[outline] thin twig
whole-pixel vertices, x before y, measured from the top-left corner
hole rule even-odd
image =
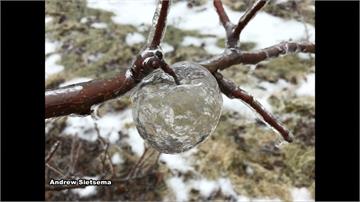
[[[48,163],[49,162],[56,151],[59,145],[60,145],[60,141],[58,139],[53,145],[50,150],[49,154],[47,155],[45,159],[45,163]]]
[[[68,175],[73,175],[75,171],[76,164],[78,160],[81,147],[82,147],[82,142],[80,141],[78,141],[78,136],[75,136],[75,139],[73,139],[72,147],[71,152],[71,165],[68,172]],[[80,142],[77,144],[75,143]]]
[[[100,134],[100,129],[99,131],[98,125],[95,121],[94,123],[95,127],[95,130],[97,134],[97,136],[103,147],[105,147],[103,151],[104,157],[102,159],[103,170],[105,173],[105,161],[109,162],[108,163],[111,175],[112,178],[114,175],[114,170],[113,165],[110,158],[108,153],[109,145],[110,145],[108,141],[103,138]]]
[[[199,64],[203,66],[213,73],[218,70],[222,70],[232,66],[236,64],[255,64],[267,59],[274,57],[278,57],[279,55],[283,55],[293,53],[303,52],[304,53],[315,53],[315,44],[308,42],[283,42],[278,44],[262,49],[255,51],[243,52],[238,49],[231,49],[233,50],[228,49],[223,53],[201,62]]]
[[[281,135],[286,141],[291,142],[293,141],[293,137],[291,133],[277,121],[277,119],[260,104],[255,98],[245,91],[239,87],[238,87],[231,81],[223,78],[223,77],[220,73],[216,72],[214,75],[218,82],[220,88],[223,93],[230,98],[237,98],[243,101],[253,109],[262,117],[263,121],[269,125],[281,134]]]
[[[65,174],[64,174],[59,170],[53,167],[48,163],[45,164],[46,166],[47,167],[62,177],[65,178]]]

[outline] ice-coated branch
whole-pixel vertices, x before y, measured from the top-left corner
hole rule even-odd
[[[239,36],[241,32],[252,18],[257,14],[257,12],[263,8],[267,1],[268,0],[259,0],[255,2],[254,5],[246,10],[244,16],[243,14],[239,21],[237,25],[234,29],[233,31],[233,35],[239,37]]]
[[[214,75],[218,82],[220,88],[223,93],[228,97],[232,99],[232,98],[236,98],[241,100],[247,104],[247,105],[253,109],[262,117],[263,121],[272,127],[281,134],[281,135],[287,142],[291,142],[293,141],[293,137],[291,133],[278,122],[276,118],[261,105],[255,98],[245,91],[239,87],[235,86],[237,85],[231,81],[224,78],[223,77],[220,73],[216,72]]]
[[[213,3],[220,20],[220,21],[225,29],[227,33],[230,32],[232,27],[234,26],[230,21],[223,7],[222,2],[221,0],[214,0]]]
[[[159,0],[157,9],[154,14],[153,21],[153,25],[150,31],[148,45],[137,55],[132,63],[125,73],[122,73],[108,79],[95,80],[48,91],[45,92],[45,118],[74,114],[87,115],[91,113],[91,107],[95,105],[122,95],[130,90],[147,75],[151,73],[155,69],[160,68],[173,77],[177,85],[179,82],[176,75],[163,58],[163,53],[158,48],[165,32],[166,20],[170,4],[170,0]]]
[[[135,80],[128,76],[125,76],[125,74],[121,74],[109,79],[103,79],[90,81],[68,86],[54,90],[50,90],[45,92],[45,118],[47,118],[65,115],[74,114],[86,115],[91,113],[91,106],[98,104],[105,101],[116,97],[122,95],[134,87],[136,84]]]
[[[221,54],[199,63],[200,64],[205,67],[211,72],[215,72],[218,70],[222,70],[236,64],[255,64],[264,60],[281,55],[300,52],[305,53],[315,53],[315,44],[308,42],[283,42],[263,49],[247,52],[243,52],[236,48],[232,49],[227,49]]]
[[[179,83],[175,74],[163,58],[163,53],[158,48],[164,35],[166,24],[166,20],[171,1],[165,0],[159,0],[153,19],[153,24],[148,39],[148,43],[144,49],[137,55],[127,71],[108,79],[100,79],[73,85],[45,92],[45,118],[74,114],[87,115],[91,113],[91,107],[95,105],[122,95],[132,89],[139,82],[156,68],[160,68],[173,77],[177,84]],[[236,64],[255,64],[269,58],[291,53],[301,52],[306,53],[315,53],[315,44],[308,42],[284,42],[260,50],[247,52],[241,51],[238,46],[239,36],[242,30],[257,12],[268,2],[264,0],[259,0],[250,8],[245,13],[240,19],[238,25],[233,25],[230,21],[226,13],[220,0],[214,0],[214,5],[227,34],[227,47],[223,53],[206,60],[198,63],[214,74],[218,70],[222,70]]]
[[[234,25],[229,19],[225,11],[221,0],[214,0],[213,3],[220,20],[226,32],[226,44],[227,48],[234,48],[238,47],[238,43],[241,31],[243,30],[248,23],[265,4],[266,4],[267,0],[260,0],[256,1],[254,5],[246,10],[244,14],[240,19],[237,25]]]
[[[149,48],[152,49],[157,49],[165,33],[166,25],[166,21],[170,5],[170,0],[159,0],[156,10],[153,17],[153,22],[148,39]]]

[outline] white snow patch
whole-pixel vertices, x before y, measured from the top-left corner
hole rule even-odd
[[[289,39],[298,40],[303,40],[305,38],[305,27],[303,23],[295,20],[286,20],[269,14],[264,12],[259,12],[243,31],[242,36],[242,42],[257,42],[257,48],[264,48]],[[198,30],[201,34],[214,35],[220,37],[225,37],[225,32],[219,23],[204,23],[207,22],[219,22],[219,19],[213,7],[212,1],[210,1],[206,4],[195,8],[189,9],[186,1],[181,1],[173,4],[168,17],[168,24],[184,30]],[[132,1],[128,0],[122,1],[107,0],[101,1],[88,0],[88,7],[106,10],[114,13],[113,21],[120,24],[131,24],[137,26],[143,24],[151,25],[153,14],[156,7],[156,4],[154,0],[144,0]],[[227,13],[232,22],[237,22],[244,12],[233,11],[226,6],[224,6]],[[305,24],[307,25],[310,37],[310,41],[315,42],[315,27],[309,24]],[[138,12],[133,12],[135,10]]]
[[[45,16],[45,24],[46,24],[52,21],[53,19],[53,18],[49,16]]]
[[[172,170],[177,170],[184,173],[188,171],[193,170],[193,168],[189,165],[188,164],[185,159],[180,156],[181,155],[173,154],[161,154],[160,159],[162,161],[166,163],[167,167],[168,167]]]
[[[227,196],[235,196],[237,195],[236,192],[235,192],[231,182],[230,179],[226,178],[220,178],[218,181],[220,187],[223,194]]]
[[[312,56],[314,58],[315,58],[315,54],[310,53],[312,54],[306,53],[299,53],[297,54],[299,58],[307,60],[310,60]]]
[[[183,41],[181,43],[182,46],[191,46],[189,45],[197,46],[201,46],[204,41],[202,38],[200,38],[189,36],[185,36],[183,39]]]
[[[140,43],[145,41],[145,37],[141,34],[137,32],[133,33],[128,33],[125,40],[128,45],[132,45]]]
[[[315,74],[313,73],[308,75],[307,74],[305,81],[303,81],[299,88],[296,90],[296,94],[299,96],[315,96]]]
[[[113,113],[109,113],[104,116],[97,120],[96,120],[100,133],[101,136],[108,139],[111,144],[115,143],[119,138],[119,133],[118,133],[121,129],[122,128],[120,123],[122,119],[121,113],[117,114]]]
[[[266,197],[262,198],[255,198],[251,199],[251,202],[282,202],[282,200],[278,198],[273,198]]]
[[[137,156],[141,156],[143,154],[144,150],[144,141],[139,134],[136,128],[129,128],[128,132],[129,134],[129,138],[127,140],[128,144],[130,145],[132,150]]]
[[[54,54],[47,57],[47,59],[45,61],[45,79],[46,79],[51,75],[61,72],[64,68],[62,65],[57,64],[61,57],[59,54]]]
[[[113,21],[120,24],[131,24],[136,25],[147,24],[151,24],[153,16],[156,6],[156,0],[139,0],[135,1],[131,0],[125,0],[121,1],[117,0],[100,0],[102,1],[94,0],[87,0],[87,6],[91,8],[100,9],[112,12],[116,15],[112,17]]]
[[[168,53],[174,51],[174,47],[167,43],[161,43],[161,47],[164,53]]]
[[[85,82],[92,80],[91,78],[83,77],[77,77],[79,78],[75,78],[65,82],[59,85],[59,87],[63,87],[74,84]]]
[[[219,186],[217,182],[215,181],[211,181],[204,178],[203,179],[191,181],[191,185],[190,186],[197,190],[199,190],[201,196],[203,196],[205,198],[209,196],[214,192],[219,189]]]
[[[217,39],[215,38],[205,38],[205,50],[209,53],[215,55],[222,53],[224,50],[224,49],[219,47],[216,45]]]
[[[166,181],[167,185],[174,193],[176,197],[176,201],[180,202],[183,201],[188,201],[188,187],[180,177],[172,177],[167,180]]]
[[[96,141],[97,137],[97,134],[95,130],[94,120],[89,116],[81,117],[83,116],[68,116],[67,121],[67,126],[64,130],[63,133],[69,135],[77,135],[79,138],[92,142]]]
[[[88,18],[86,17],[82,17],[80,21],[80,23],[87,23],[88,22]]]
[[[137,133],[137,129],[133,127],[128,129],[124,126],[132,122],[131,110],[127,109],[119,113],[108,113],[102,117],[100,117],[96,120],[89,116],[69,116],[67,120],[67,127],[65,128],[63,133],[70,135],[77,135],[81,138],[90,141],[95,141],[97,138],[97,134],[95,128],[95,121],[97,125],[100,133],[100,136],[108,140],[110,143],[115,144],[119,138],[119,130],[125,133],[129,132],[129,138],[125,140],[128,142],[132,149],[136,154],[140,156],[144,150],[143,141]]]
[[[257,118],[257,117],[254,113],[246,104],[241,101],[237,99],[231,99],[224,95],[222,95],[223,99],[223,108],[227,110],[236,111],[247,119],[249,120],[253,120]]]
[[[165,162],[166,166],[172,170],[175,170],[180,172],[185,173],[189,171],[194,171],[194,169],[190,161],[193,154],[197,152],[197,147],[183,153],[177,154],[161,154],[159,160]]]
[[[91,24],[91,27],[98,29],[103,29],[107,28],[107,24],[105,23],[98,22]]]
[[[72,189],[72,192],[78,194],[80,197],[81,198],[90,196],[95,195],[97,191],[96,190],[96,186],[87,186],[84,188],[80,188]],[[97,177],[82,177],[82,179],[92,179],[96,180],[99,178]]]
[[[254,88],[248,91],[247,89],[243,87],[243,89],[253,96],[256,100],[258,100],[263,107],[268,111],[271,113],[272,111],[272,105],[269,103],[268,98],[273,94],[281,91],[285,89],[286,88],[293,88],[293,85],[286,81],[282,79],[279,79],[276,83],[272,83],[265,81],[259,83],[258,86],[264,89],[258,89]],[[249,120],[253,120],[257,118],[261,118],[256,112],[245,103],[238,99],[231,99],[224,95],[223,96],[223,108],[227,110],[235,111],[242,115],[245,118]]]
[[[118,165],[116,164],[122,164],[124,161],[121,157],[119,153],[116,153],[112,156],[111,160],[112,164]]]
[[[304,187],[300,188],[295,188],[291,189],[291,193],[293,201],[296,202],[308,202],[315,201],[311,196],[311,194],[308,189],[307,189]]]
[[[87,186],[84,188],[78,188],[71,190],[75,193],[78,194],[80,198],[91,196],[96,194],[96,186]]]
[[[47,39],[45,41],[45,55],[51,53],[55,52],[56,48],[60,45],[59,44],[58,42],[54,42],[50,41]]]
[[[202,45],[204,45],[205,50],[209,53],[214,55],[222,53],[224,50],[216,45],[217,39],[218,38],[212,37],[200,38],[189,36],[185,36],[181,44],[184,46],[189,46],[191,45],[199,47]]]

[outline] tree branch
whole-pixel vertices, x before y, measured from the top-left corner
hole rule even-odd
[[[160,50],[156,50],[159,46],[164,34],[166,25],[166,20],[170,4],[170,0],[161,0],[159,3],[153,18],[153,27],[152,27],[149,35],[147,48],[143,49],[135,58],[131,65],[127,70],[126,73],[119,74],[111,78],[107,79],[95,80],[88,82],[81,83],[45,92],[45,118],[73,114],[87,115],[91,113],[91,108],[92,106],[113,98],[120,96],[132,89],[139,82],[156,68],[161,68],[167,73],[174,77],[175,82],[179,84],[177,77],[173,71],[163,59],[163,55]]]
[[[258,0],[253,6],[245,11],[245,13],[240,19],[236,27],[234,28],[233,33],[234,36],[237,36],[238,39],[241,32],[252,18],[256,15],[259,10],[264,7],[267,2],[267,0]]]
[[[84,115],[91,114],[91,106],[97,104],[124,94],[134,87],[136,83],[133,79],[123,73],[109,79],[103,79],[90,81],[68,86],[54,90],[46,91],[45,94],[45,118],[72,114],[74,113]]]
[[[122,73],[108,79],[101,79],[77,84],[45,92],[45,118],[73,114],[87,115],[91,113],[91,107],[107,100],[115,98],[124,94],[133,88],[139,82],[156,68],[160,68],[173,77],[178,84],[176,75],[164,60],[161,51],[156,50],[160,43],[164,34],[166,24],[166,20],[170,4],[169,0],[161,0],[154,15],[152,29],[149,35],[147,49],[143,49],[136,57],[125,73]],[[284,42],[261,50],[249,52],[242,52],[237,45],[239,38],[235,36],[240,34],[242,30],[256,13],[266,4],[266,0],[259,0],[249,9],[244,13],[236,27],[231,23],[226,13],[220,0],[214,0],[214,5],[221,21],[227,33],[227,47],[223,53],[202,62],[198,63],[206,68],[214,74],[217,70],[223,70],[235,64],[254,64],[272,57],[276,57],[285,54],[298,52],[311,53],[315,53],[315,44],[307,42]]]
[[[315,44],[308,42],[283,42],[276,45],[266,48],[255,51],[247,52],[242,52],[238,49],[227,49],[221,54],[213,57],[208,60],[203,61],[199,63],[201,65],[207,68],[210,72],[214,73],[218,70],[222,70],[236,64],[255,64],[269,58],[276,57],[287,54],[300,52],[307,53],[315,53]]]
[[[230,32],[233,25],[230,21],[223,7],[222,1],[220,0],[214,0],[213,3],[217,13],[219,16],[220,21],[228,34],[229,30]]]
[[[267,111],[266,110],[255,98],[239,87],[236,86],[232,81],[224,79],[222,75],[220,73],[216,72],[214,75],[218,82],[220,88],[223,93],[228,97],[232,99],[233,98],[237,98],[241,100],[251,107],[253,109],[262,117],[263,121],[279,132],[286,141],[291,142],[293,141],[293,137],[291,133],[279,123],[273,115]]]
[[[168,13],[168,12],[170,5],[170,0],[159,0],[155,13],[153,17],[153,24],[151,28],[148,40],[149,48],[152,49],[156,49],[158,48],[163,37],[165,32],[166,26],[166,20]]]
[[[57,149],[60,144],[60,142],[58,139],[53,145],[50,150],[48,155],[47,155],[45,159],[45,163],[48,163],[51,159]]]
[[[240,19],[237,25],[234,25],[229,19],[225,11],[222,3],[221,0],[214,0],[213,3],[217,13],[224,28],[226,32],[226,44],[227,48],[234,48],[238,47],[238,43],[241,31],[243,30],[248,23],[265,4],[266,4],[267,0],[258,0],[253,6],[246,10],[244,14]]]

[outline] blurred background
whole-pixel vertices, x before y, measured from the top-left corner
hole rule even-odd
[[[255,65],[235,65],[223,71],[224,76],[234,81],[260,101],[266,109],[272,112],[295,136],[295,143],[288,144],[279,142],[279,136],[257,118],[256,114],[239,100],[232,100],[224,96],[222,115],[216,130],[205,142],[187,152],[175,155],[161,154],[157,165],[146,175],[127,182],[116,182],[111,186],[91,186],[54,192],[46,192],[46,200],[113,200],[192,201],[205,200],[255,201],[314,201],[315,177],[315,157],[314,153],[315,133],[315,55],[298,53],[268,60]],[[125,71],[134,57],[145,44],[156,5],[155,0],[49,0],[46,1],[45,68],[46,90],[99,78],[104,78]],[[120,179],[128,173],[144,152],[144,142],[138,133],[132,119],[130,98],[128,94],[119,98],[108,101],[96,107],[92,115],[82,117],[73,115],[45,120],[46,126],[46,154],[58,140],[60,145],[49,162],[45,174],[45,184],[51,179],[63,179],[64,176],[93,179]],[[225,32],[210,0],[196,0],[180,1],[173,1],[168,18],[168,25],[162,47],[165,54],[165,60],[170,64],[181,61],[201,61],[224,51]],[[250,22],[240,36],[241,48],[248,51],[260,49],[285,41],[315,41],[314,15],[314,1],[275,0],[270,2]],[[222,0],[231,22],[236,23],[245,10],[255,2],[252,0]]]

